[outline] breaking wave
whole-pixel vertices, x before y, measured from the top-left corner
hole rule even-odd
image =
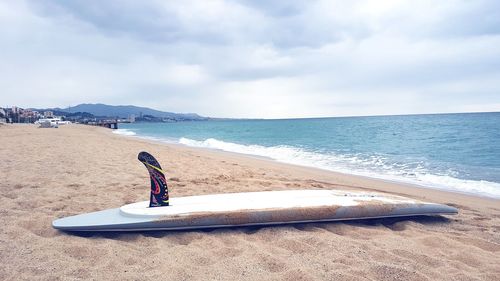
[[[180,138],[178,142],[184,145],[195,147],[214,149],[269,158],[280,162],[323,169],[333,171],[408,183],[415,184],[420,186],[446,190],[463,193],[467,193],[496,198],[500,198],[500,183],[481,180],[470,180],[460,179],[453,176],[453,170],[446,174],[437,174],[430,171],[423,162],[408,163],[395,162],[382,155],[343,154],[333,153],[320,153],[290,146],[282,145],[268,147],[259,145],[246,145],[222,141],[212,138],[201,141],[185,138]]]
[[[117,130],[113,130],[113,133],[121,135],[130,136],[135,136],[136,134],[136,133],[130,130],[126,129],[115,129]]]

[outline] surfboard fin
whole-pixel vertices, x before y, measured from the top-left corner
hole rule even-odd
[[[165,174],[157,160],[150,154],[146,152],[140,152],[138,155],[138,160],[144,164],[148,171],[150,176],[151,190],[149,207],[169,206],[169,199],[168,188],[165,177]]]

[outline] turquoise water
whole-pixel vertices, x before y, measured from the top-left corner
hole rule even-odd
[[[146,123],[120,124],[121,128],[117,133],[149,138],[167,142],[179,143],[190,146],[215,149],[267,157],[282,162],[314,167],[323,169],[411,183],[428,187],[500,198],[500,113],[472,113],[467,114],[412,115],[402,116],[356,117],[306,119],[268,120],[233,120],[166,123]]]

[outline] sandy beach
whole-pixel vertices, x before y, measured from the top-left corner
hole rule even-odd
[[[0,215],[2,226],[0,233],[0,280],[500,280],[500,200],[465,195],[296,166],[235,154],[165,144],[113,134],[109,129],[80,125],[61,126],[57,129],[40,129],[33,125],[1,125],[0,131]],[[457,207],[460,213],[455,216],[423,217],[407,219],[385,219],[351,222],[319,223],[261,227],[245,227],[194,231],[90,234],[74,235],[54,230],[51,225],[53,219],[115,207],[149,198],[148,174],[136,157],[139,151],[147,151],[156,156],[166,171],[172,197],[203,194],[252,191],[296,189],[350,189],[386,192]]]

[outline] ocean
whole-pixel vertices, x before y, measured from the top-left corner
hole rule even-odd
[[[478,113],[356,117],[265,120],[222,120],[167,123],[142,123],[122,124],[115,133],[196,147],[221,150],[265,157],[281,162],[419,185],[423,187],[440,189],[495,198],[500,198],[500,112],[496,113]]]

